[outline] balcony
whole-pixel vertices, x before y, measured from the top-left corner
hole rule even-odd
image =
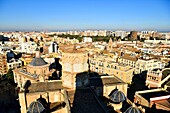
[[[99,64],[100,68],[101,67],[105,66],[103,64]]]
[[[90,63],[91,65],[95,65],[97,63]]]

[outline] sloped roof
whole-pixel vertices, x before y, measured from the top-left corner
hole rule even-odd
[[[29,106],[28,111],[27,113],[42,113],[45,109],[42,103],[38,101],[36,101],[32,102]]]
[[[30,93],[33,92],[39,92],[52,91],[62,89],[62,81],[60,80],[55,80],[47,82],[43,82],[31,83],[31,84],[28,88],[28,89]]]
[[[137,61],[138,58],[136,56],[132,56],[129,54],[125,54],[121,57],[124,59],[132,61]]]
[[[35,58],[31,61],[30,65],[35,66],[42,66],[47,64],[47,62],[45,62],[43,58]]]
[[[132,106],[128,108],[124,113],[141,113],[141,111],[137,108]]]
[[[122,102],[126,100],[126,98],[123,92],[117,90],[113,90],[115,91],[111,92],[110,97],[110,99],[114,102],[118,103]]]

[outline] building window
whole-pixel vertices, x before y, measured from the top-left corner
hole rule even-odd
[[[82,70],[82,65],[79,63],[73,65],[74,72],[81,72]]]

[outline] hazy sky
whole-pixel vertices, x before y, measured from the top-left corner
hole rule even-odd
[[[0,30],[65,30],[88,29],[99,29],[120,30],[118,29],[127,30],[170,30],[170,0],[0,0]]]

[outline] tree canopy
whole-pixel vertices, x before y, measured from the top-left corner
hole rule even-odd
[[[12,80],[13,82],[14,78],[14,77],[12,69],[9,69],[6,75],[5,75],[8,80]]]

